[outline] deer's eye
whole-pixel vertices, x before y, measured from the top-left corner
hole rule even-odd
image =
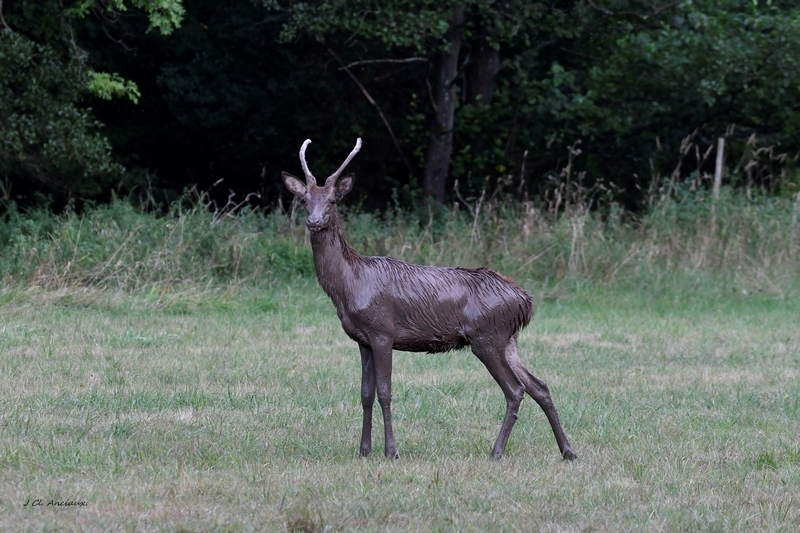
[[[335,199],[331,199],[330,202],[331,206],[332,205],[336,204],[336,200]]]

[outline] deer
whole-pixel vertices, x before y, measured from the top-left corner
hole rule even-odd
[[[355,147],[338,169],[320,187],[309,169],[305,154],[311,139],[305,140],[298,154],[306,183],[291,174],[282,171],[282,180],[287,189],[303,203],[308,216],[304,224],[308,230],[318,282],[331,299],[346,335],[358,344],[361,358],[361,398],[363,418],[359,455],[364,458],[371,454],[373,409],[376,392],[383,418],[385,457],[392,459],[399,458],[393,432],[391,411],[393,350],[413,352],[441,353],[469,346],[503,391],[506,402],[506,412],[497,438],[491,452],[491,458],[498,459],[504,455],[524,394],[531,396],[544,412],[550,424],[563,459],[571,460],[577,457],[563,430],[547,384],[529,372],[523,364],[518,353],[519,332],[528,325],[533,315],[533,299],[525,290],[509,279],[487,268],[455,268],[415,265],[390,257],[361,255],[348,245],[340,225],[337,205],[353,188],[354,174],[340,175],[362,147],[358,137]]]

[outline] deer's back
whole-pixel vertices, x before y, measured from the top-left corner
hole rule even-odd
[[[370,335],[383,334],[393,339],[393,347],[399,350],[419,352],[441,352],[468,346],[476,335],[505,336],[510,337],[528,324],[532,317],[533,305],[530,295],[512,281],[486,268],[473,269],[420,266],[385,257],[363,257],[354,270],[354,278],[350,296],[337,307],[345,331],[357,341],[368,345]]]

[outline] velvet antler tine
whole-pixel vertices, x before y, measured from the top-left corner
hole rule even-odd
[[[308,146],[311,142],[310,138],[304,141],[301,147],[299,154],[301,165],[306,178],[307,185],[316,185],[316,180],[309,169],[306,159],[305,153]]]
[[[346,159],[336,172],[327,178],[326,182],[326,186],[333,182],[335,182],[349,163],[353,158],[359,151],[361,147],[362,142],[360,137],[358,137],[354,148]]]

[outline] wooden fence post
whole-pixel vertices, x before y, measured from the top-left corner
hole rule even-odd
[[[715,172],[713,187],[713,199],[716,200],[719,198],[723,168],[724,149],[725,141],[724,137],[718,138]]]

